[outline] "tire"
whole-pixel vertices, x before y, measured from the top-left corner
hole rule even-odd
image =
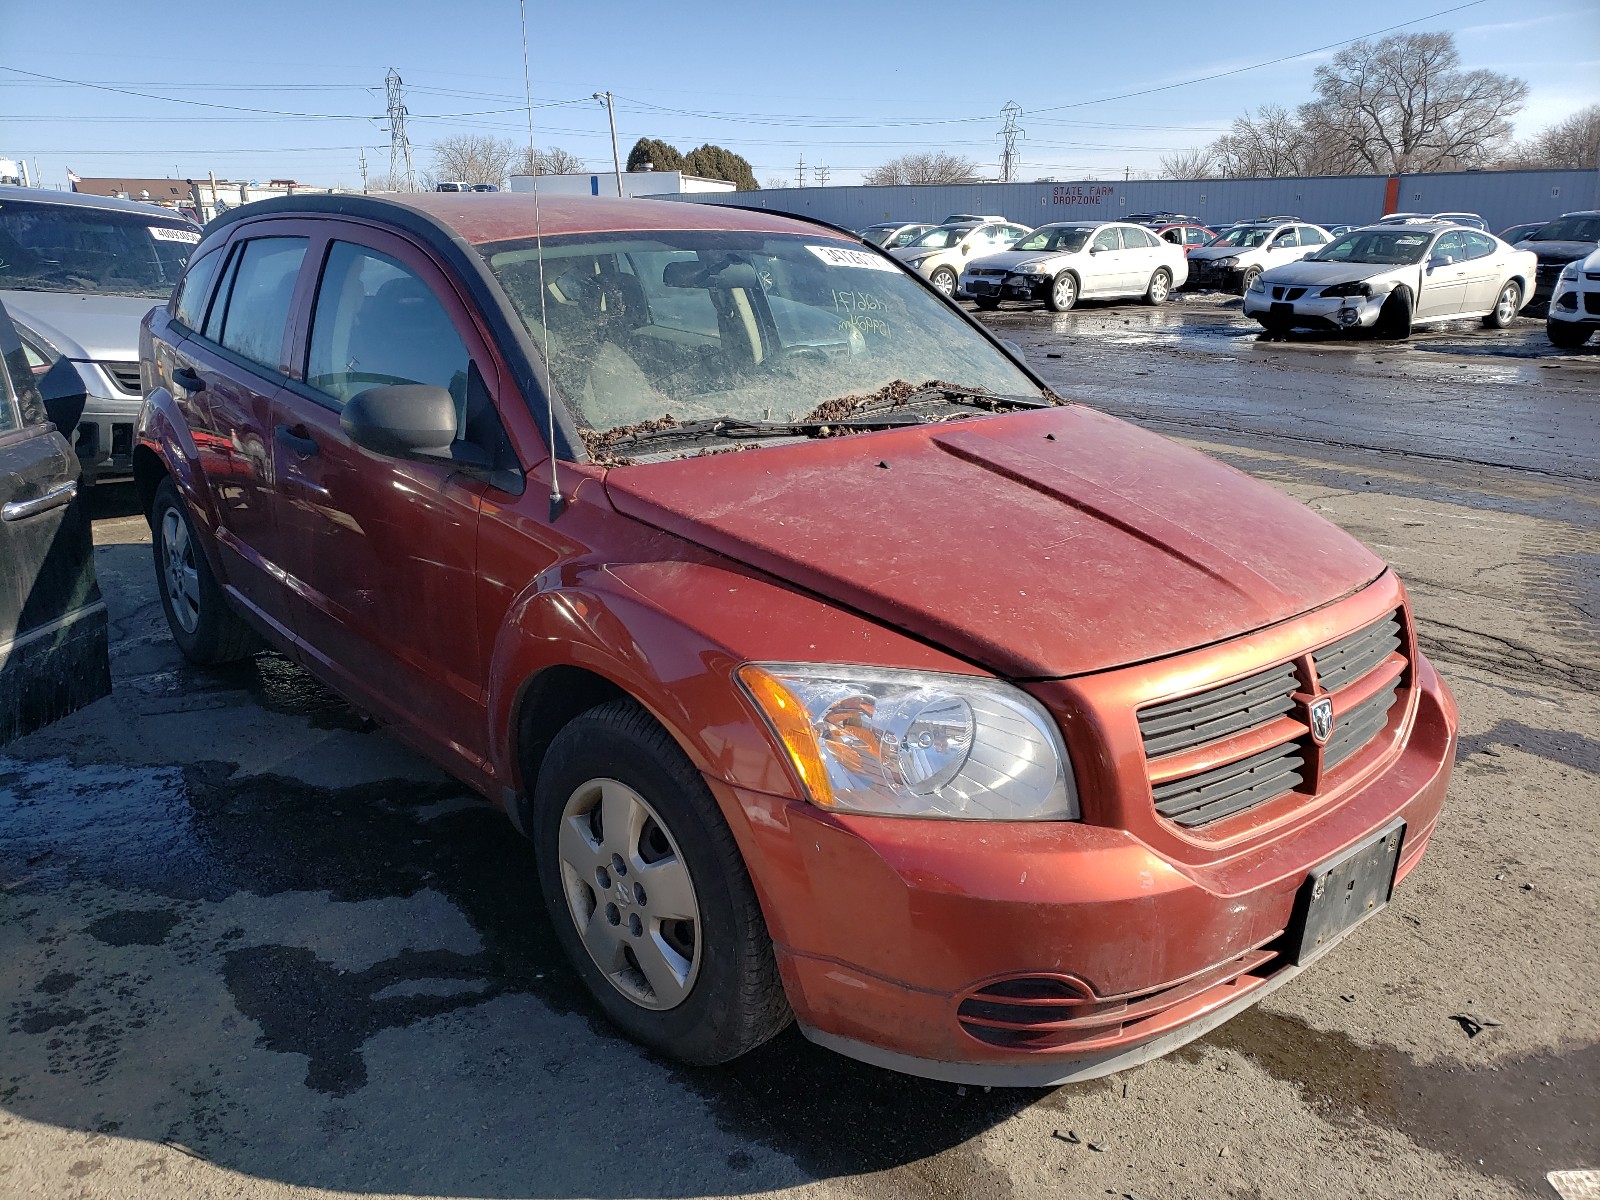
[[[1262,269],[1258,267],[1248,267],[1241,277],[1239,294],[1243,296],[1249,292],[1253,283],[1262,275]]]
[[[542,892],[559,940],[585,985],[614,1023],[631,1038],[685,1064],[710,1065],[735,1059],[779,1033],[792,1019],[763,915],[735,840],[700,774],[667,732],[633,700],[614,700],[575,717],[552,741],[538,775],[532,806],[532,832]],[[621,815],[617,829],[606,830],[606,814]]]
[[[1484,328],[1501,329],[1510,327],[1522,305],[1522,291],[1520,285],[1513,279],[1505,284],[1498,295],[1495,309],[1481,319]]]
[[[953,300],[957,286],[957,276],[949,267],[939,267],[930,276],[930,283],[942,295]]]
[[[998,309],[1000,304],[1000,300],[990,297],[984,297],[980,298],[974,298],[974,303],[979,310],[986,311],[993,311]]]
[[[1165,268],[1158,268],[1152,275],[1143,298],[1144,303],[1154,306],[1162,304],[1170,297],[1172,288],[1171,273]]]
[[[1373,328],[1375,333],[1382,338],[1404,340],[1410,337],[1412,330],[1413,304],[1411,293],[1404,287],[1397,287],[1384,302]]]
[[[161,603],[175,643],[186,659],[198,665],[210,666],[235,661],[256,652],[262,645],[253,630],[236,614],[215,578],[204,551],[199,547],[186,506],[173,480],[166,478],[157,486],[150,513],[153,557]]]
[[[1079,291],[1078,281],[1071,272],[1061,272],[1052,282],[1046,297],[1046,305],[1052,312],[1065,312],[1071,310],[1077,303]]]
[[[1578,349],[1586,344],[1592,331],[1587,327],[1572,323],[1547,319],[1546,326],[1548,340],[1556,347],[1562,349]]]

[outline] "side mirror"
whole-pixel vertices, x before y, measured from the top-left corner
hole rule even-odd
[[[47,415],[62,435],[71,441],[86,404],[87,387],[75,364],[64,356],[57,359],[37,381]]]
[[[1441,255],[1433,255],[1428,262],[1428,272],[1450,265],[1450,260],[1447,256]]]
[[[451,458],[457,430],[456,402],[446,388],[435,386],[410,384],[373,387],[359,393],[348,401],[341,413],[341,428],[354,443],[376,453],[393,457]]]
[[[972,248],[970,244],[963,244],[961,251],[963,256],[970,255]]]

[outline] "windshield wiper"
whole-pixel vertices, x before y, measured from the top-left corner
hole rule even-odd
[[[729,416],[705,419],[627,434],[604,442],[604,450],[615,451],[653,442],[688,440],[707,437],[740,438],[758,438],[788,436],[814,436],[823,432],[843,429],[872,430],[924,424],[925,419],[915,414],[901,414],[860,421],[852,414],[839,420],[790,422],[756,421]]]
[[[962,404],[995,411],[1005,408],[1046,408],[1055,406],[1053,401],[1040,397],[1028,397],[996,394],[976,389],[968,389],[953,385],[922,388],[900,399],[886,398],[869,402],[851,411],[845,419],[906,408],[923,406],[941,401]]]

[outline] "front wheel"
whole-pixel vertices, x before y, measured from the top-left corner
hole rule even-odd
[[[942,267],[935,270],[930,277],[930,282],[939,293],[946,297],[953,297],[957,287],[957,278],[953,270],[946,267]]]
[[[632,1038],[686,1064],[711,1065],[737,1058],[777,1034],[791,1019],[768,932],[741,855],[703,779],[669,734],[634,701],[618,699],[578,716],[558,733],[550,745],[535,786],[532,830],[541,888],[559,940],[588,989],[615,1024]]]
[[[1049,309],[1055,312],[1067,312],[1075,306],[1078,296],[1078,284],[1076,278],[1069,272],[1064,272],[1053,280],[1046,302]]]
[[[162,605],[175,643],[186,658],[200,665],[216,665],[241,659],[259,648],[259,640],[231,607],[215,578],[202,548],[198,545],[185,503],[174,482],[168,477],[157,486],[150,516],[154,562]]]
[[[1260,267],[1251,267],[1246,269],[1241,279],[1240,295],[1244,295],[1251,291],[1256,281],[1260,278],[1262,271]]]
[[[1548,320],[1546,326],[1548,340],[1556,347],[1562,349],[1578,349],[1585,345],[1592,331],[1586,326],[1557,320]]]
[[[1163,303],[1170,297],[1172,284],[1171,273],[1165,268],[1160,268],[1154,272],[1150,279],[1143,300],[1147,305],[1159,305]]]
[[[1373,328],[1380,337],[1397,340],[1405,340],[1411,336],[1414,309],[1411,293],[1405,287],[1397,287],[1384,302]]]

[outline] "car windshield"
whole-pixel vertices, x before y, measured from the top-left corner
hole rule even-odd
[[[900,381],[937,380],[964,388],[1037,401],[1044,395],[1038,386],[956,312],[904,270],[875,253],[820,236],[689,230],[546,238],[542,256],[533,238],[487,246],[482,252],[540,349],[548,339],[551,372],[580,425],[599,433],[671,416],[677,422],[727,416],[752,421],[799,421],[830,401],[872,393]]]
[[[1313,261],[1398,265],[1413,264],[1421,261],[1434,235],[1429,231],[1418,231],[1397,228],[1359,230],[1339,238],[1307,257]]]
[[[1274,227],[1239,227],[1226,232],[1213,241],[1208,245],[1240,248],[1252,248],[1264,244],[1274,231]]]
[[[1600,242],[1600,215],[1585,215],[1581,216],[1567,216],[1556,219],[1528,236],[1525,240],[1546,241]]]
[[[58,292],[115,294],[163,298],[169,295],[200,235],[193,226],[168,217],[82,206],[25,201],[0,203],[0,288]]]
[[[925,232],[925,228],[918,225],[902,230],[887,241],[880,244],[889,249],[902,247],[911,243]]]
[[[883,245],[899,227],[891,225],[869,227],[859,235],[866,241],[876,245]]]
[[[911,243],[914,248],[941,249],[957,246],[971,232],[974,226],[946,226],[932,229]]]
[[[1079,251],[1094,231],[1092,227],[1067,226],[1054,228],[1045,227],[1035,231],[1013,245],[1010,249],[1021,251],[1070,252]]]

